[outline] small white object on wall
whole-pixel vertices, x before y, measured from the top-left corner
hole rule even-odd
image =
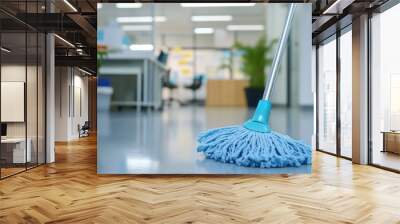
[[[1,82],[1,122],[24,122],[24,109],[25,93],[25,89],[24,82]]]

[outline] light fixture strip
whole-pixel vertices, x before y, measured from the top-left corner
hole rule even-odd
[[[130,50],[135,51],[152,51],[154,48],[155,47],[151,44],[133,44],[129,46]]]
[[[259,31],[264,30],[264,26],[262,25],[228,25],[227,28],[227,30],[232,31]]]
[[[2,51],[3,51],[7,53],[8,53],[12,52],[10,50],[3,47],[0,48],[1,50]]]
[[[73,11],[78,12],[78,11],[68,0],[64,0],[64,3],[68,5]]]
[[[340,7],[340,6],[344,8],[345,8],[350,5],[353,1],[354,0],[337,0],[331,4],[329,7],[322,12],[322,14],[341,14],[343,10],[339,12],[340,9],[337,8]],[[334,9],[336,9],[335,8],[337,9],[332,12],[330,11]]]
[[[148,23],[153,22],[153,17],[149,16],[146,16],[142,17],[117,17],[116,21],[120,23]],[[160,16],[156,16],[155,18],[154,16],[154,21],[157,22],[164,22],[166,21],[166,17]]]
[[[181,6],[184,7],[250,7],[255,6],[256,3],[181,3]]]
[[[150,25],[124,25],[123,27],[122,25],[122,30],[125,31],[150,31],[152,30],[152,26]]]
[[[232,21],[232,16],[230,15],[208,15],[206,16],[192,16],[191,19],[194,22],[199,22],[216,21]]]
[[[56,34],[53,35],[65,43],[73,48],[75,48],[75,45],[74,45],[65,39],[60,36]]]
[[[214,29],[212,28],[195,28],[194,31],[195,34],[210,34],[214,33]]]
[[[91,76],[93,74],[85,70],[78,67],[78,71],[79,70],[84,73]]]
[[[142,3],[116,3],[116,7],[119,8],[140,8],[142,7]]]

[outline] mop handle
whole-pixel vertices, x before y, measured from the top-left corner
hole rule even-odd
[[[287,42],[288,36],[293,18],[294,13],[295,5],[294,3],[291,3],[289,9],[288,15],[286,19],[285,25],[278,44],[278,48],[272,63],[272,66],[269,72],[269,81],[264,91],[263,98],[265,100],[269,100],[276,78],[279,63],[282,56],[283,49],[284,49]]]

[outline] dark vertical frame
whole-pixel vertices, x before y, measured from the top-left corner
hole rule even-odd
[[[36,62],[36,105],[37,103],[36,110],[36,152],[36,166],[38,166],[39,162],[39,32],[36,32],[36,53],[37,51]],[[36,3],[36,13],[39,13],[39,1],[37,0]]]
[[[340,41],[341,31],[337,29],[336,34],[336,153],[340,158],[341,156],[341,106],[341,91],[340,87],[341,83],[341,67],[340,60],[341,62],[340,53],[340,49],[341,39]]]
[[[367,136],[368,144],[368,157],[367,155],[368,164],[373,164],[373,155],[372,134],[372,85],[371,80],[372,82],[372,28],[372,21],[371,23],[372,17],[372,12],[368,12],[368,18],[367,25],[368,29],[367,34],[368,32],[367,39],[368,48],[367,59],[368,68],[367,71],[367,83],[368,87],[367,104],[368,111],[367,112],[367,117],[368,121],[367,128],[367,132],[368,138]]]
[[[1,89],[2,75],[2,53],[0,49],[0,126],[1,124],[2,126],[1,117],[1,93],[2,87]],[[0,181],[2,178],[2,148],[2,144],[0,144]],[[2,22],[0,22],[0,48],[2,47]],[[1,133],[0,135],[1,137]]]
[[[75,96],[74,92],[75,88],[74,84],[75,85],[74,81],[75,76],[74,71],[74,67],[70,67],[71,71],[71,78],[70,80],[71,86],[70,90],[71,88],[70,94],[71,94],[70,98],[71,96],[71,104],[69,105],[71,112],[71,116],[73,120],[75,116],[75,108],[74,99],[75,101],[74,94]]]
[[[319,150],[319,63],[318,65],[319,57],[319,44],[317,44],[315,50],[315,61],[316,59],[315,68],[316,69],[315,76],[316,74],[315,80],[316,80],[315,84],[316,98],[315,102],[316,112],[315,111],[316,117],[316,126],[315,124],[316,130],[316,150]]]
[[[27,154],[27,149],[28,145],[27,138],[28,129],[27,111],[27,93],[28,69],[28,25],[29,24],[25,23],[25,85],[24,92],[25,90],[24,97],[24,113],[25,133],[25,170],[27,170],[28,169],[27,160],[28,159]],[[25,2],[25,21],[27,21],[27,12],[28,7],[27,4],[27,0]]]
[[[44,82],[44,101],[43,99],[44,104],[44,108],[42,108],[44,113],[44,117],[42,117],[44,120],[44,137],[43,135],[44,143],[44,164],[48,163],[47,162],[47,81],[48,77],[47,68],[47,59],[48,61],[47,54],[47,43],[48,33],[44,31],[44,56],[43,54],[44,62],[44,67],[42,75],[42,82]],[[48,13],[49,4],[48,0],[44,0],[45,8],[45,13]]]
[[[68,74],[68,117],[71,117],[71,105],[70,107],[71,103],[71,69]],[[69,68],[68,66],[67,69]]]

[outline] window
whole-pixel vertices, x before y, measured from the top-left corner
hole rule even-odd
[[[344,32],[340,37],[340,154],[345,157],[352,158],[352,94],[352,38],[351,25],[348,31],[342,31]]]
[[[318,100],[318,144],[318,149],[331,153],[336,153],[336,40],[334,36],[318,47],[318,53]]]
[[[400,170],[400,105],[399,101],[400,95],[400,64],[398,59],[398,55],[400,51],[400,31],[396,28],[400,19],[400,5],[397,5],[381,13],[374,15],[371,20],[372,50],[371,96],[370,100],[371,108],[370,114],[371,126],[371,133],[372,147],[371,160],[373,164],[397,170]]]

